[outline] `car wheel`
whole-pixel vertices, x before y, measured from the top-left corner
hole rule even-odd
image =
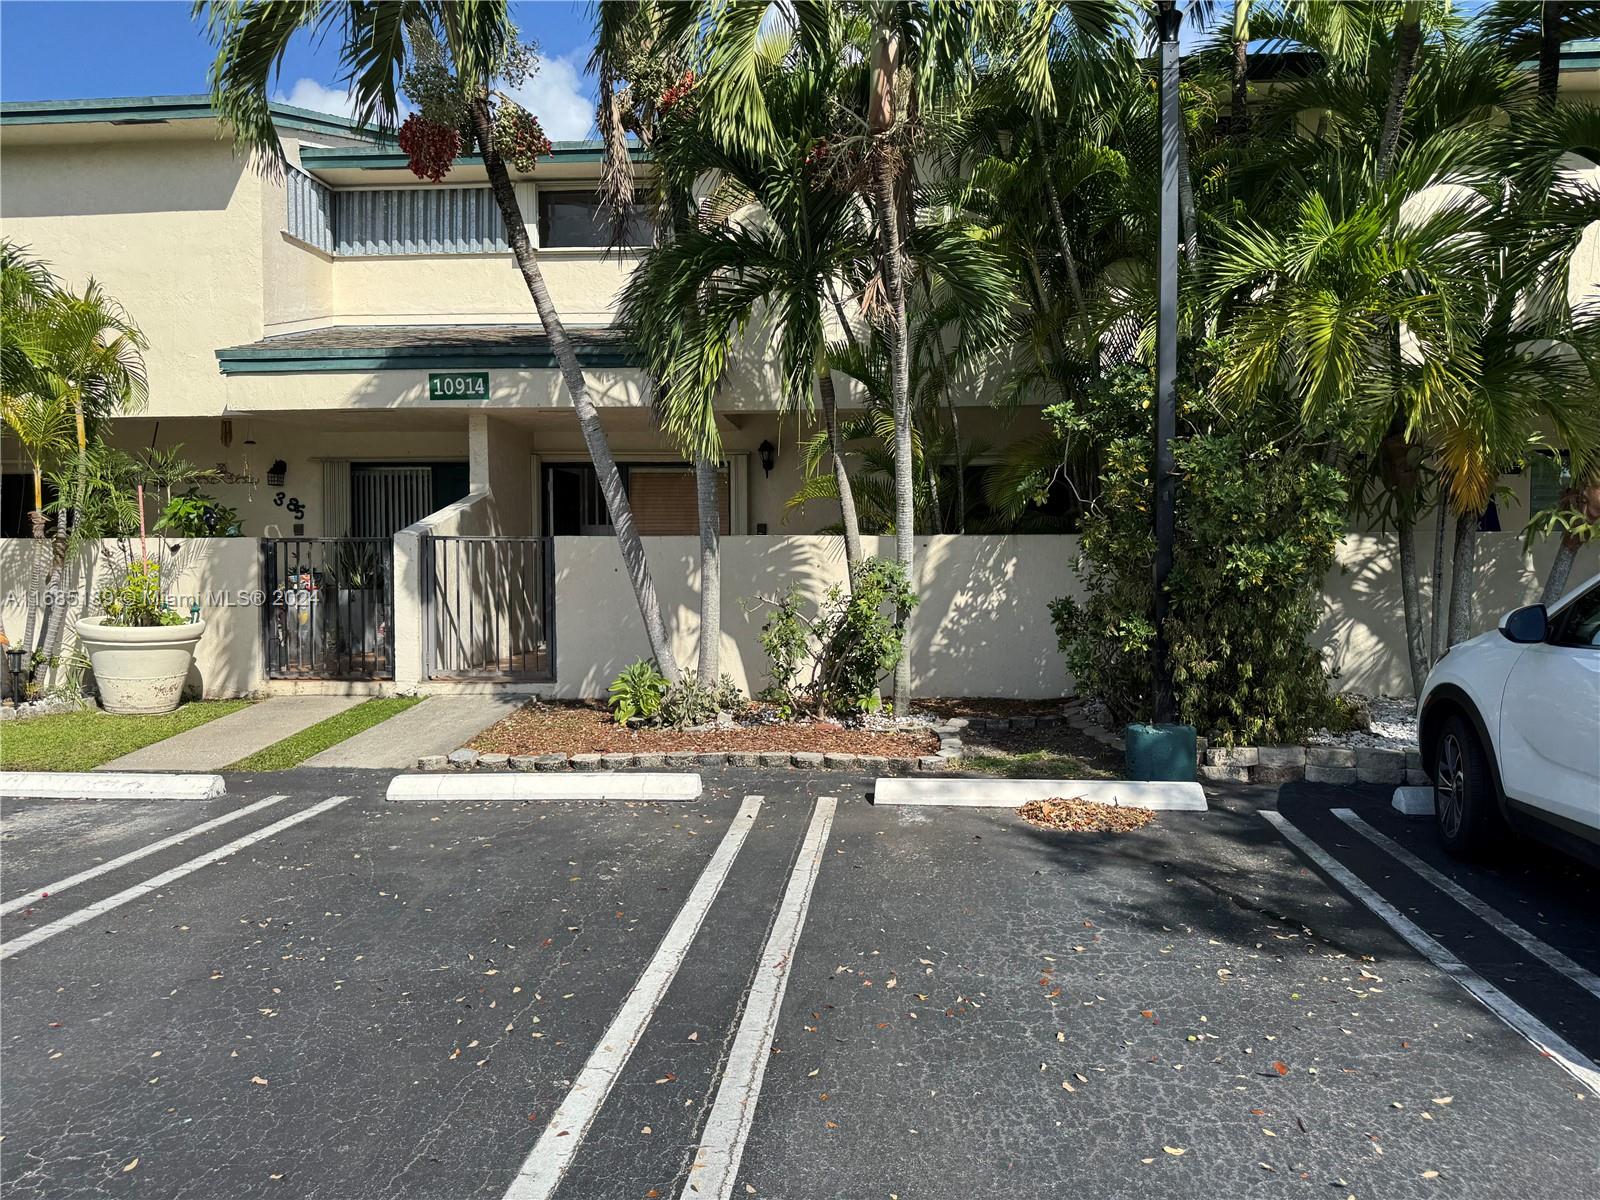
[[[1435,747],[1433,776],[1436,826],[1446,851],[1468,858],[1484,852],[1500,823],[1495,787],[1486,752],[1475,730],[1464,716],[1452,715],[1444,724]]]

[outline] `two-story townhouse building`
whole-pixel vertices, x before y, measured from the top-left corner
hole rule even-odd
[[[181,446],[184,457],[220,472],[205,490],[239,511],[246,537],[265,539],[261,579],[269,592],[337,575],[333,538],[396,546],[390,594],[350,612],[326,599],[324,618],[284,603],[263,612],[262,663],[228,673],[231,680],[331,676],[400,681],[538,681],[568,695],[597,695],[619,667],[647,653],[593,472],[553,360],[507,249],[481,164],[465,157],[440,184],[416,180],[392,145],[342,119],[282,105],[273,106],[288,165],[268,172],[239,154],[204,96],[0,104],[0,233],[47,261],[71,287],[95,276],[148,336],[149,407],[113,423],[112,440],[126,449]],[[598,208],[599,146],[567,143],[516,181],[524,217],[554,299],[577,342],[686,660],[697,632],[693,473],[656,426],[645,381],[610,328],[617,295],[639,254],[608,252]],[[912,638],[923,693],[1053,695],[1066,684],[1043,613],[1046,600],[1073,589],[1069,550],[1016,538],[925,538]],[[745,595],[780,592],[796,581],[816,591],[843,576],[837,539],[804,538],[837,519],[830,505],[788,506],[805,475],[801,443],[815,428],[804,414],[782,414],[757,340],[720,389],[717,418],[727,452],[722,496],[725,614]],[[1389,645],[1397,612],[1367,612],[1372,597],[1330,576],[1330,631],[1342,631],[1347,679],[1375,691],[1399,679]],[[964,437],[996,454],[1041,426],[1037,409],[1000,415],[977,390],[956,391]],[[758,621],[732,616],[723,658],[739,681],[760,686]],[[1600,96],[1600,44],[1569,46],[1561,79],[1564,94]],[[1561,483],[1553,464],[1505,479],[1523,514],[1552,501]],[[4,445],[4,537],[21,534],[25,463]],[[1600,222],[1586,236],[1570,279],[1575,300],[1600,294]],[[1346,556],[1368,577],[1383,549],[1364,543]],[[1600,166],[1574,159],[1573,168],[1600,186]],[[495,534],[511,549],[452,539]],[[435,538],[424,546],[402,531],[422,526]]]
[[[204,97],[6,104],[0,118],[4,230],[74,284],[92,275],[123,303],[149,338],[150,405],[141,415],[116,422],[116,440],[128,446],[181,444],[191,460],[249,480],[207,487],[242,513],[246,535],[385,536],[465,494],[473,480],[468,432],[475,419],[487,428],[496,501],[507,532],[577,535],[606,533],[604,508],[548,347],[511,259],[481,163],[466,157],[440,185],[417,180],[392,146],[336,118],[276,105],[288,166],[281,174],[261,173],[236,153]],[[517,176],[519,199],[554,299],[576,338],[646,536],[695,533],[692,478],[680,456],[659,436],[641,376],[609,331],[617,295],[638,254],[607,252],[595,189],[602,155],[595,144],[560,144],[534,173]],[[797,442],[811,431],[804,420],[779,418],[772,381],[748,362],[722,388],[720,425],[728,454],[723,521],[728,534],[807,532],[838,518],[822,509],[785,510],[804,473]],[[980,397],[966,396],[974,439],[1009,440]]]
[[[564,387],[507,246],[480,160],[462,158],[440,184],[417,180],[391,143],[336,117],[275,104],[287,165],[274,172],[238,153],[205,96],[13,103],[0,107],[0,228],[76,288],[91,276],[125,306],[147,337],[148,407],[112,422],[111,441],[127,450],[180,447],[185,458],[219,473],[203,490],[239,511],[245,537],[269,539],[268,590],[334,573],[327,537],[387,541],[421,521],[436,534],[570,540],[568,560],[590,556],[604,590],[585,589],[597,664],[584,666],[582,689],[601,691],[610,671],[640,654],[630,589],[613,567],[609,519]],[[640,254],[610,251],[597,196],[600,146],[564,143],[515,185],[551,293],[579,350],[635,512],[665,590],[681,590],[693,581],[670,552],[697,533],[693,473],[659,431],[643,376],[611,329],[617,295]],[[488,642],[537,642],[509,655],[501,644],[409,663],[404,630],[392,655],[371,650],[392,632],[356,638],[366,649],[329,669],[279,628],[268,632],[267,674],[392,675],[398,656],[401,673],[545,680],[555,671],[548,638],[514,634],[496,612],[555,585],[539,546],[514,547],[490,566],[481,545],[439,544],[423,585],[441,597],[428,622],[489,628]],[[816,428],[806,415],[780,412],[776,382],[757,353],[739,358],[718,395],[718,421],[726,450],[720,517],[729,541],[809,534],[838,520],[831,505],[788,506],[804,478],[802,443]],[[980,394],[957,393],[965,435],[996,449],[1041,427],[1037,410],[999,415]],[[24,534],[25,463],[6,446],[7,537]],[[808,574],[819,587],[840,577],[839,552],[832,545]],[[768,592],[789,586],[771,570],[752,571]],[[677,623],[692,641],[693,600],[686,597]],[[585,634],[570,620],[562,625],[569,651]]]

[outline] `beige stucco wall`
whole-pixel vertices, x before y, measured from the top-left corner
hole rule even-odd
[[[1398,555],[1392,535],[1348,534],[1338,548],[1338,560],[1324,583],[1325,615],[1314,640],[1326,648],[1330,665],[1339,673],[1338,689],[1368,694],[1409,695],[1413,692],[1405,654],[1404,617],[1399,584]],[[1504,612],[1538,600],[1558,543],[1549,538],[1525,555],[1518,532],[1480,533],[1475,584],[1474,634],[1494,628]],[[1431,574],[1434,540],[1431,522],[1423,522],[1417,529],[1417,558],[1422,567],[1420,583],[1424,612],[1430,612],[1433,592]],[[1577,561],[1568,585],[1575,587],[1600,568],[1593,550],[1585,550]],[[1446,530],[1446,600],[1448,604],[1452,528]]]
[[[260,337],[263,311],[262,254],[263,192],[260,180],[225,142],[211,140],[204,123],[193,123],[195,137],[115,140],[118,132],[108,127],[106,142],[5,145],[0,162],[0,231],[48,262],[63,281],[77,290],[92,276],[127,309],[149,340],[150,415],[169,416],[222,412],[225,392],[213,350]]]
[[[250,695],[264,688],[261,626],[262,606],[259,541],[251,538],[169,540],[152,539],[148,544],[150,555],[163,563],[163,583],[174,607],[184,612],[198,599],[207,628],[198,646],[187,692],[208,699]],[[96,595],[114,584],[121,566],[139,553],[138,544],[110,540],[89,547],[71,562],[65,591],[72,620],[104,611]],[[21,644],[27,618],[27,586],[38,543],[25,539],[0,539],[0,577],[5,581],[0,597],[6,629],[15,644]],[[65,659],[77,658],[77,642],[70,624],[63,645]]]
[[[923,695],[1060,696],[1068,684],[1045,607],[1048,600],[1076,589],[1071,564],[1076,539],[1029,536],[988,537],[917,538],[917,593],[923,598],[912,618],[911,646],[915,686]],[[561,538],[556,543],[557,696],[599,696],[621,668],[650,654],[616,543],[610,538]],[[744,688],[757,692],[766,685],[765,658],[759,643],[763,612],[746,610],[743,603],[798,587],[812,599],[846,578],[841,543],[837,537],[785,536],[722,539],[722,668]],[[678,661],[693,665],[698,651],[698,541],[692,538],[648,538],[647,553]],[[868,537],[863,542],[867,554],[893,554],[893,538]]]
[[[536,318],[526,287],[510,253],[474,255],[339,257],[333,264],[333,311],[336,324],[533,323]],[[556,249],[540,252],[539,263],[552,297],[565,321],[576,327],[610,324],[615,298],[633,267],[633,260],[607,259],[601,251]]]

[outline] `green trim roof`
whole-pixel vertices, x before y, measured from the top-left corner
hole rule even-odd
[[[301,153],[301,163],[309,171],[344,169],[375,170],[407,169],[409,161],[408,156],[385,145],[355,147],[303,147]],[[603,145],[597,141],[561,141],[553,143],[551,160],[557,163],[597,163],[603,160]],[[480,167],[484,164],[480,155],[462,155],[455,160],[455,166]],[[634,162],[647,162],[650,158],[648,151],[634,147],[629,154]]]
[[[284,374],[394,370],[549,369],[558,366],[545,333],[536,325],[459,326],[335,326],[270,337],[248,344],[216,350],[220,372],[225,375]],[[621,367],[635,365],[630,346],[618,333],[608,329],[570,329],[580,362],[589,366]]]
[[[217,115],[207,94],[190,95],[0,102],[0,126],[87,123],[140,124],[212,118]],[[278,125],[301,130],[371,138],[380,137],[378,129],[340,117],[276,102],[269,105]]]

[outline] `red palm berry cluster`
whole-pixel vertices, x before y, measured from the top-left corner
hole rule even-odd
[[[686,70],[678,81],[665,89],[658,99],[657,108],[664,117],[692,91],[696,82],[696,76],[694,70]]]
[[[419,177],[438,183],[447,174],[461,150],[461,138],[458,130],[425,119],[414,113],[405,120],[398,132],[398,145],[408,156],[410,170]]]

